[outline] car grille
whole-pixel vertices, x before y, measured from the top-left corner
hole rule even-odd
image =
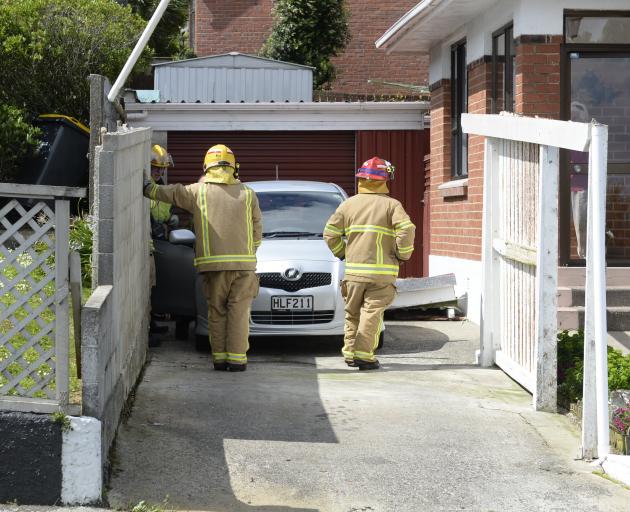
[[[284,311],[280,312],[258,311],[252,311],[251,316],[252,322],[256,324],[271,325],[306,325],[330,323],[334,317],[334,310],[325,310],[321,311],[311,311],[307,312],[299,311]]]
[[[326,286],[332,284],[332,275],[328,273],[307,272],[302,275],[298,281],[288,281],[279,273],[262,273],[258,274],[261,287],[276,289],[280,289],[289,292],[295,292],[306,288],[310,288]]]

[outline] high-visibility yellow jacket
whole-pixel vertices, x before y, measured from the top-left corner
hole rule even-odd
[[[171,215],[171,204],[157,200],[152,199],[150,203],[150,213],[152,218],[155,222],[162,223],[166,223],[170,219]],[[155,185],[155,181],[151,177],[151,182]]]
[[[195,258],[194,263],[199,272],[227,270],[256,270],[256,250],[260,245],[262,237],[262,228],[261,213],[256,195],[249,187],[238,182],[234,184],[196,183],[184,186],[180,184],[162,185],[150,184],[145,190],[145,195],[151,199],[168,202],[193,213],[196,236]]]
[[[400,262],[408,260],[411,256],[414,248],[415,227],[400,202],[384,194],[360,193],[343,202],[327,222],[324,232],[324,238],[334,255],[346,260],[345,271],[345,279],[352,281],[394,283],[398,275]]]

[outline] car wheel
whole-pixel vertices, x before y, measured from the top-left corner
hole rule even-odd
[[[381,331],[380,335],[379,336],[379,341],[377,346],[377,350],[382,349],[384,342],[384,331]]]
[[[209,339],[208,336],[200,335],[196,335],[195,338],[195,347],[198,352],[209,353],[211,352],[210,347]]]
[[[177,318],[175,326],[175,338],[178,340],[186,340],[188,339],[190,319],[188,318]]]

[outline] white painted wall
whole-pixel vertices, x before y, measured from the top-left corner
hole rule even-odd
[[[465,37],[467,41],[467,62],[471,63],[485,55],[492,55],[492,33],[512,20],[514,24],[514,36],[527,35],[563,35],[563,9],[625,10],[630,12],[630,0],[576,0],[502,0],[481,15],[460,27],[455,27],[451,34],[445,36],[441,43],[430,50],[429,83],[432,84],[443,78],[450,78],[450,46],[455,42]]]
[[[563,9],[582,10],[623,10],[630,11],[630,0],[566,0],[562,1],[554,0],[519,0],[514,19],[514,33],[515,37],[522,35],[561,35],[563,31]]]
[[[70,417],[70,429],[62,434],[62,485],[61,500],[65,505],[82,504],[92,504],[101,501],[102,482],[101,422],[93,418],[85,417]]]
[[[480,324],[481,290],[482,283],[481,281],[482,267],[480,261],[469,260],[431,254],[429,257],[429,276],[451,273],[455,274],[457,283],[455,289],[457,296],[466,299],[463,303],[466,316],[473,322]]]

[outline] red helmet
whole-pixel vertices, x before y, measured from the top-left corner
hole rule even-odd
[[[374,157],[363,163],[363,165],[357,170],[356,177],[370,180],[383,181],[387,181],[389,178],[393,180],[395,167],[389,162],[378,157]]]

